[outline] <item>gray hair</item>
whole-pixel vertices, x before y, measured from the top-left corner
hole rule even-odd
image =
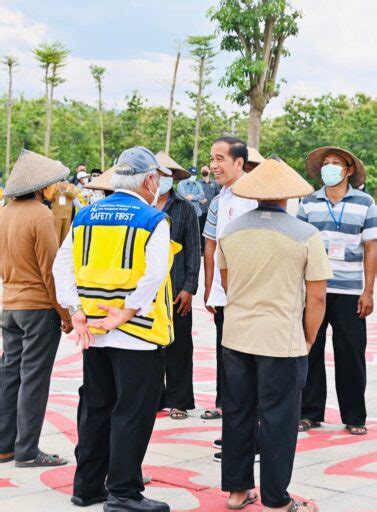
[[[140,187],[148,176],[152,175],[157,177],[157,172],[158,171],[155,170],[133,175],[126,175],[114,173],[111,178],[111,187],[115,190],[123,189],[128,190],[134,190]]]

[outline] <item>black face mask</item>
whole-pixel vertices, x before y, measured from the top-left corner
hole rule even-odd
[[[207,171],[203,171],[202,174],[203,177],[208,177],[209,173]]]

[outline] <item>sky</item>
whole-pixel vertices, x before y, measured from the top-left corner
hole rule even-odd
[[[66,81],[56,89],[56,99],[73,98],[93,104],[97,101],[97,92],[89,70],[91,64],[103,65],[107,70],[104,82],[104,99],[107,107],[123,108],[126,97],[136,90],[147,99],[149,105],[168,105],[170,89],[177,47],[183,44],[181,65],[179,71],[175,108],[188,113],[192,105],[185,91],[194,89],[195,72],[185,41],[188,35],[205,35],[213,32],[215,27],[206,16],[207,8],[217,4],[216,0],[0,0],[0,56],[13,55],[21,61],[14,78],[16,95],[21,93],[28,97],[38,97],[44,94],[41,71],[30,50],[42,42],[62,41],[71,51],[68,63],[62,74]],[[298,36],[287,40],[287,47],[292,55],[282,60],[278,76],[288,82],[282,84],[280,96],[271,100],[265,112],[269,116],[281,115],[285,101],[293,95],[313,97],[328,93],[351,95],[360,91],[375,96],[377,89],[377,33],[376,28],[377,0],[291,0],[292,5],[302,11]],[[237,111],[241,108],[226,99],[227,91],[219,87],[218,83],[226,67],[237,55],[220,52],[214,62],[213,83],[207,88],[213,99],[227,112]],[[4,66],[0,69],[0,95],[7,91],[7,75]]]

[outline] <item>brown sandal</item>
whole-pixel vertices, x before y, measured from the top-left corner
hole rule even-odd
[[[188,418],[188,414],[186,410],[181,410],[176,408],[172,408],[169,413],[169,417],[175,420],[183,420]]]
[[[307,418],[305,419],[300,420],[299,425],[298,431],[301,432],[305,432],[312,429],[319,428],[321,427],[321,422],[311,420]]]
[[[28,461],[15,461],[15,467],[23,468],[30,467],[47,467],[60,466],[67,465],[68,461],[59,457],[58,455],[52,454],[48,454],[40,451],[35,459]]]

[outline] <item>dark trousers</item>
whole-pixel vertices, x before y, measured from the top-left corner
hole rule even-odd
[[[199,218],[199,224],[201,240],[201,253],[203,256],[204,252],[205,244],[205,239],[203,235],[203,233],[205,226],[207,218],[207,212],[203,213],[202,211],[202,215]]]
[[[335,376],[336,388],[342,421],[347,425],[361,426],[365,424],[366,416],[365,396],[366,382],[366,367],[365,354],[367,341],[366,328],[366,321],[359,318],[357,314],[357,305],[359,296],[353,295],[335,294],[329,293],[327,297],[326,314],[315,343],[309,355],[309,369],[307,383],[304,389],[301,417],[310,419],[314,421],[324,421],[327,392],[325,361],[326,330],[329,324],[333,327],[333,344],[335,363]]]
[[[214,320],[216,328],[216,358],[217,364],[216,387],[216,407],[220,408],[222,406],[221,391],[222,358],[222,341],[224,318],[224,307],[216,306],[216,312],[214,316]]]
[[[102,490],[107,475],[106,485],[111,495],[138,499],[144,489],[141,466],[152,432],[162,388],[164,371],[164,360],[161,349],[154,351],[128,350],[113,348],[91,348],[84,351],[84,376],[83,387],[80,399],[80,416],[78,420],[79,440],[76,450],[77,466],[74,481],[74,495],[84,498],[88,498],[98,495]]]
[[[168,346],[164,351],[166,366],[166,383],[162,395],[160,405],[160,409],[167,407],[170,408],[176,408],[181,410],[194,409],[195,407],[193,384],[193,350],[192,327],[192,312],[189,312],[185,317],[177,313],[178,305],[175,305],[173,315],[175,339],[172,345]]]
[[[223,403],[222,486],[222,491],[239,492],[254,488],[254,460],[256,445],[256,433],[257,403],[260,420],[259,442],[260,446],[260,482],[262,503],[267,507],[278,508],[286,505],[291,501],[287,490],[292,474],[298,431],[302,391],[307,373],[307,357],[281,358],[251,355],[223,348],[222,399]]]
[[[15,452],[15,461],[26,461],[35,458],[38,453],[38,445],[47,404],[52,370],[61,335],[59,314],[53,310],[4,310],[2,315],[3,331],[3,353],[0,365],[0,453]]]

